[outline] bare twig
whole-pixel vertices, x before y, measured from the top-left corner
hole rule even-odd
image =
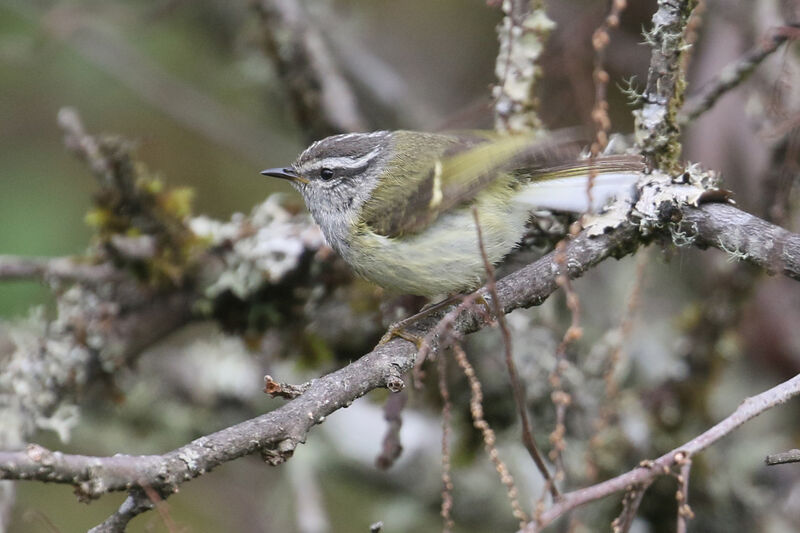
[[[770,466],[789,463],[800,462],[800,449],[793,449],[788,451],[769,455],[765,459],[765,463]]]
[[[572,509],[636,485],[648,483],[659,476],[669,474],[673,465],[689,456],[695,455],[758,415],[791,399],[800,394],[800,374],[758,395],[745,399],[733,413],[717,424],[688,442],[652,461],[645,461],[640,467],[606,481],[562,495],[561,499],[541,515],[538,523],[530,523],[525,531],[537,531]]]
[[[128,496],[119,507],[120,508],[101,524],[89,530],[89,533],[121,533],[125,531],[128,524],[131,520],[140,514],[153,508],[154,504],[147,495],[141,488],[137,488],[130,491]]]
[[[533,435],[533,431],[528,414],[524,391],[514,362],[511,336],[504,313],[499,309],[499,299],[497,295],[494,268],[489,260],[484,247],[483,236],[477,209],[473,207],[473,215],[477,231],[479,248],[487,277],[486,289],[491,297],[492,308],[503,337],[505,361],[511,383],[513,396],[522,425],[522,440],[528,452],[542,475],[553,498],[559,497],[559,492],[537,447]]]
[[[712,108],[719,98],[745,81],[764,59],[768,57],[787,41],[797,39],[800,35],[800,28],[793,26],[783,26],[771,29],[763,39],[735,62],[723,68],[717,76],[706,84],[697,95],[691,96],[678,117],[679,124],[685,125]]]
[[[627,533],[630,529],[632,525],[643,497],[650,483],[648,482],[641,485],[631,486],[626,492],[622,500],[623,508],[618,516],[611,523],[613,533]]]

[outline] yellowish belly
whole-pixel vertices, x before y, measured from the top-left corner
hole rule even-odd
[[[478,288],[485,278],[485,270],[480,251],[472,209],[466,207],[443,214],[434,223],[419,234],[394,238],[390,238],[365,230],[355,234],[345,258],[361,276],[387,289],[401,293],[435,296],[462,292]],[[478,211],[487,257],[493,264],[498,262],[514,248],[523,235],[525,223],[528,215],[526,210],[509,210],[479,203]]]

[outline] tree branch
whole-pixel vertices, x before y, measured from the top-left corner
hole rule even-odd
[[[653,158],[656,167],[667,172],[677,172],[680,166],[679,157],[681,152],[680,129],[676,119],[677,113],[683,103],[685,80],[682,70],[682,55],[685,51],[684,32],[690,15],[698,0],[679,0],[673,1],[659,0],[657,12],[652,17],[653,28],[644,35],[651,47],[651,57],[647,83],[643,98],[644,102],[641,109],[634,111],[636,140],[643,154]]]
[[[52,280],[75,281],[89,284],[108,281],[112,279],[117,279],[122,276],[121,272],[108,263],[98,264],[91,264],[76,258],[66,257],[25,257],[6,255],[0,255],[0,280],[16,280],[33,279]]]
[[[712,246],[727,252],[734,258],[754,263],[771,273],[781,273],[795,280],[800,280],[800,234],[795,234],[727,204],[709,203],[697,208],[683,209],[680,227],[696,237],[694,244],[701,247]]]
[[[538,523],[529,523],[525,531],[537,531],[572,509],[585,504],[637,485],[646,485],[658,476],[670,473],[673,465],[680,463],[705,449],[743,424],[767,410],[784,403],[800,394],[800,374],[758,395],[745,399],[733,413],[711,428],[683,445],[668,452],[654,461],[645,461],[639,467],[626,473],[601,483],[565,494],[558,502],[542,514]]]

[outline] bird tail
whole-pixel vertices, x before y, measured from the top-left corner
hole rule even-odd
[[[560,211],[583,212],[596,211],[607,203],[611,198],[632,197],[635,193],[634,185],[646,168],[644,160],[640,156],[620,155],[616,156],[602,156],[592,160],[572,161],[536,169],[528,174],[526,182],[516,199],[530,207]],[[594,175],[591,192],[588,192],[589,178]]]

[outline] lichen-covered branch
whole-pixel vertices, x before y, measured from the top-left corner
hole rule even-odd
[[[82,497],[91,498],[112,490],[132,490],[144,483],[166,495],[182,483],[206,472],[224,462],[259,450],[270,464],[277,464],[290,457],[295,447],[304,441],[310,428],[323,421],[326,416],[374,388],[381,387],[398,390],[403,386],[402,375],[414,365],[416,348],[411,342],[396,338],[344,368],[314,381],[305,393],[280,409],[197,440],[162,456],[117,456],[106,458],[65,455],[34,446],[20,452],[0,452],[0,479],[31,479],[74,484]],[[521,306],[541,304],[557,287],[552,254],[497,283],[497,291],[504,313]],[[616,232],[597,238],[578,236],[567,248],[569,275],[578,277],[588,268],[616,251],[624,241],[635,241],[637,231],[629,226]],[[460,333],[468,333],[485,325],[486,316],[474,310],[466,309],[455,326]],[[434,316],[419,325],[428,330],[437,324]],[[131,509],[140,512],[147,509],[146,505],[132,505],[125,515],[129,517]]]
[[[681,153],[680,132],[677,115],[683,103],[686,84],[682,56],[686,51],[684,32],[690,15],[696,4],[696,0],[659,0],[658,8],[652,19],[652,28],[644,35],[652,50],[646,88],[642,96],[643,106],[634,112],[636,143],[643,154],[652,158],[656,167],[667,172],[677,172],[680,167],[679,157]]]
[[[307,431],[327,415],[376,387],[402,388],[402,375],[414,365],[416,347],[407,341],[395,338],[343,369],[313,382],[307,391],[281,409],[200,439],[162,456],[116,456],[108,459],[61,455],[38,448],[0,454],[0,468],[4,478],[48,480],[74,484],[85,497],[94,497],[110,490],[129,490],[141,482],[167,494],[180,484],[222,463],[260,450],[271,463],[278,463],[289,457],[296,446],[305,440]],[[647,228],[666,227],[678,220],[681,228],[691,228],[698,237],[697,244],[712,245],[725,249],[736,244],[740,254],[766,267],[774,266],[775,256],[769,253],[773,242],[781,242],[785,263],[782,272],[795,276],[800,255],[796,247],[799,237],[744,213],[731,206],[711,204],[678,209],[684,220],[675,217],[675,209],[665,209],[662,202],[659,212],[667,219],[651,221]],[[638,225],[626,223],[595,237],[585,230],[569,242],[562,252],[568,276],[574,278],[609,256],[619,257],[632,253],[643,240]],[[540,304],[558,288],[557,278],[560,270],[552,253],[497,282],[496,293],[503,313],[517,308]],[[452,326],[459,336],[477,330],[486,324],[487,316],[473,308],[464,308]],[[177,301],[178,306],[162,315],[147,313],[164,332],[177,326],[167,319],[189,308],[188,302]],[[143,333],[139,318],[126,321],[116,317],[123,332],[122,338],[138,338]],[[411,326],[420,337],[437,327],[440,315],[426,318]],[[745,239],[737,229],[744,221],[755,229]],[[228,234],[206,220],[207,231]],[[247,290],[247,286],[234,282],[230,289]],[[491,302],[493,296],[483,289],[483,297]],[[88,358],[77,364],[91,365]],[[77,310],[92,306],[78,305]]]
[[[734,259],[743,260],[756,264],[771,273],[780,273],[796,280],[800,280],[800,236],[726,204],[708,203],[696,209],[683,209],[679,227],[695,238],[693,245],[704,247],[713,246],[726,252]]]
[[[495,74],[499,83],[493,88],[493,96],[495,100],[495,130],[505,133],[525,133],[541,130],[543,126],[537,114],[538,101],[534,93],[536,82],[541,76],[541,68],[536,64],[544,49],[544,44],[549,34],[555,27],[554,22],[548,18],[543,2],[539,0],[503,0],[502,7],[505,16],[498,29],[498,35],[500,46],[495,65]]]

